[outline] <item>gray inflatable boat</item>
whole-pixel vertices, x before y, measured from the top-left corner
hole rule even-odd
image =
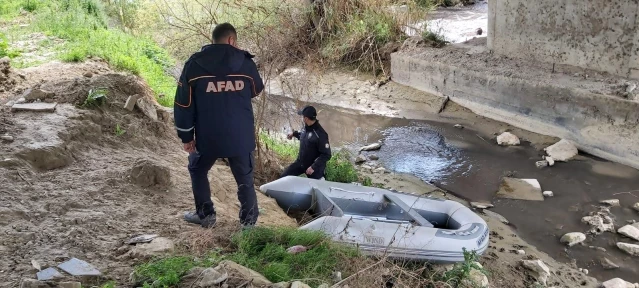
[[[436,263],[455,263],[464,261],[463,249],[474,251],[480,255],[486,250],[489,242],[489,231],[486,222],[476,214],[462,204],[452,201],[402,193],[377,188],[288,176],[261,186],[260,190],[277,201],[278,205],[286,211],[310,211],[318,217],[299,229],[324,230],[334,241],[346,244],[357,245],[364,254],[384,255],[389,257],[425,261]]]

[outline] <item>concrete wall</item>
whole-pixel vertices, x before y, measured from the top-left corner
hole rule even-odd
[[[639,102],[594,93],[578,88],[568,88],[564,85],[527,79],[515,78],[479,70],[474,71],[434,58],[424,59],[408,53],[399,52],[391,54],[391,71],[393,81],[440,96],[448,96],[454,101],[482,116],[507,123],[520,128],[541,134],[564,138],[573,141],[580,150],[607,159],[634,167],[639,169]]]
[[[639,28],[637,21],[639,10],[639,0],[563,0],[559,1],[539,0],[490,0],[489,4],[488,29],[488,47],[496,53],[517,57],[539,60],[550,63],[567,64],[595,70],[608,72],[615,75],[639,79]]]

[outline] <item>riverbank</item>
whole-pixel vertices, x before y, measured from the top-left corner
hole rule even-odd
[[[275,120],[270,123],[275,130],[283,131],[300,120],[292,112],[297,101],[318,103],[320,121],[328,132],[334,145],[344,144],[355,154],[359,146],[378,141],[383,142],[382,149],[373,153],[380,159],[372,162],[391,171],[411,174],[471,201],[492,202],[495,211],[505,216],[523,239],[561,262],[587,269],[602,282],[617,276],[636,283],[638,260],[616,248],[615,243],[629,240],[615,233],[589,236],[584,245],[568,248],[558,240],[565,234],[571,232],[586,232],[591,228],[580,220],[598,207],[601,199],[618,198],[623,207],[610,210],[615,217],[615,227],[620,227],[637,218],[636,212],[629,208],[638,200],[634,195],[625,192],[639,189],[639,170],[583,154],[566,163],[558,163],[551,167],[537,168],[535,163],[542,159],[544,148],[556,143],[559,139],[530,132],[479,116],[451,101],[390,82],[382,85],[365,76],[352,76],[345,72],[333,72],[320,78],[307,75],[302,70],[292,69],[275,79],[271,92],[277,92],[277,81],[288,80],[284,86],[295,93],[280,93],[288,97],[297,96],[293,102],[283,98],[269,110]],[[544,201],[527,201],[503,199],[494,196],[504,176],[538,179],[543,190],[553,191],[555,196]],[[522,145],[507,147],[497,145],[496,136],[505,131],[510,131],[521,139]],[[601,262],[604,257],[620,264],[621,268],[613,270],[604,269]],[[287,87],[296,82],[300,90]],[[602,247],[606,252],[588,247]]]

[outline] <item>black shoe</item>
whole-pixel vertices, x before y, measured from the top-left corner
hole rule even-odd
[[[204,228],[211,228],[215,227],[216,223],[216,215],[214,214],[212,214],[207,216],[203,219],[201,219],[201,226]]]
[[[184,215],[184,220],[187,222],[200,225],[202,222],[197,213],[193,212],[185,212]]]

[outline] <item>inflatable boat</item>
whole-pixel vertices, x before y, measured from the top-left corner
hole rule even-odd
[[[438,263],[455,263],[464,261],[464,250],[473,251],[480,255],[486,250],[489,242],[489,231],[486,222],[480,217],[462,204],[453,201],[403,193],[377,188],[288,176],[260,186],[260,190],[268,196],[274,198],[285,211],[309,211],[317,217],[300,228],[326,232],[334,241],[346,244],[355,245],[365,254]]]

